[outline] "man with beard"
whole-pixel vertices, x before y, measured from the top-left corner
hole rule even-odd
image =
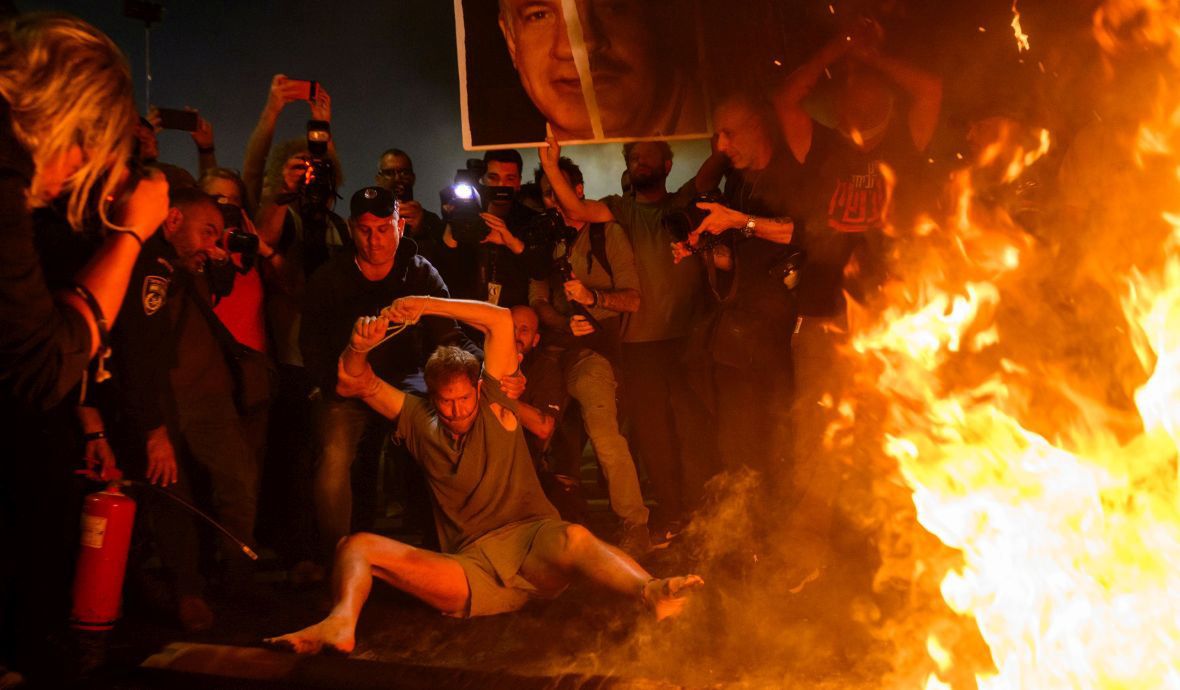
[[[694,410],[679,406],[688,397],[680,366],[696,309],[703,299],[703,280],[699,265],[674,263],[669,248],[675,239],[661,221],[668,211],[689,205],[698,192],[695,178],[671,194],[665,185],[672,166],[672,148],[664,141],[647,141],[624,144],[623,152],[634,193],[610,196],[598,201],[581,199],[560,168],[560,148],[556,139],[551,137],[547,146],[539,149],[541,164],[563,214],[571,222],[620,223],[631,242],[639,275],[641,301],[638,311],[630,314],[622,336],[622,381],[629,410],[642,411],[644,423],[634,425],[631,436],[641,461],[646,465],[657,508],[652,518],[654,545],[658,545],[678,533],[682,519],[698,498],[710,471],[711,459],[706,444],[692,437],[704,426],[694,419]]]
[[[600,138],[668,136],[704,132],[707,125],[699,87],[694,87],[681,65],[692,64],[692,58],[675,54],[684,43],[677,20],[684,11],[677,4],[662,0],[576,0],[587,59],[598,123],[587,103],[567,29],[562,3],[558,0],[500,0],[499,25],[525,91],[559,137],[570,141]]]
[[[485,303],[429,297],[404,297],[382,311],[382,316],[359,319],[338,366],[338,394],[359,399],[387,418],[397,420],[397,433],[429,478],[443,553],[429,552],[378,535],[358,533],[341,542],[336,554],[333,610],[320,623],[267,641],[303,653],[353,651],[356,625],[375,575],[449,616],[471,617],[516,611],[532,597],[555,598],[577,575],[642,604],[658,619],[679,614],[690,591],[704,584],[697,575],[656,579],[624,553],[595,538],[585,527],[562,522],[542,491],[530,457],[516,403],[501,394],[499,380],[516,372],[519,360],[510,310]],[[425,366],[426,396],[409,395],[377,377],[367,362],[367,353],[384,338],[391,321],[412,324],[425,315],[462,320],[485,334],[486,356],[483,372],[475,356],[451,345],[437,349]]]

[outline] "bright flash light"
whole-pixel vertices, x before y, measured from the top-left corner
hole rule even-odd
[[[468,200],[474,198],[475,194],[475,190],[471,185],[465,184],[458,184],[453,187],[454,196],[459,199]]]

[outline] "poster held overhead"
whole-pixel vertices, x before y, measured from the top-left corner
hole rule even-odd
[[[650,139],[703,138],[709,135],[705,89],[699,75],[697,0],[455,0],[456,29],[465,149],[540,146],[546,137],[545,124],[548,120],[559,140],[568,143],[595,143]]]

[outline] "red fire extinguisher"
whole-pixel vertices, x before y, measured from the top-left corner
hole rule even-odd
[[[99,631],[111,630],[120,613],[122,590],[136,507],[135,501],[120,491],[118,482],[111,482],[104,490],[88,495],[85,500],[82,515],[81,540],[73,591],[72,625],[77,629]]]

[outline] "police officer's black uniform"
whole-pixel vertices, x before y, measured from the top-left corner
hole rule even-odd
[[[219,521],[240,539],[253,544],[259,473],[258,462],[245,437],[234,401],[234,380],[218,328],[222,328],[209,306],[208,282],[204,275],[194,275],[178,266],[176,252],[160,232],[147,241],[134,269],[117,326],[112,333],[116,374],[123,414],[142,455],[147,432],[165,425],[178,458],[178,483],[168,489],[190,499],[193,474],[208,475],[214,511]],[[154,525],[160,558],[176,579],[177,595],[200,595],[204,584],[197,568],[198,548],[194,520],[169,502],[153,500]],[[234,570],[230,576],[242,580],[249,571],[236,546],[225,549],[226,566]]]

